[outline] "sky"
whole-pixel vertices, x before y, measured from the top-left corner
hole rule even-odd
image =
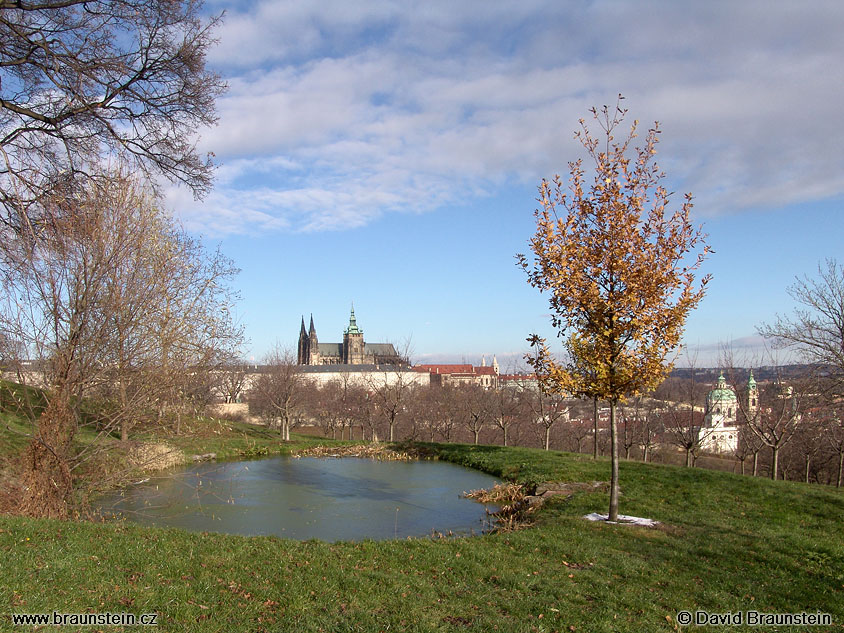
[[[166,202],[187,229],[232,258],[242,271],[233,284],[243,297],[236,310],[249,340],[243,356],[258,361],[276,344],[295,348],[301,318],[313,316],[320,342],[340,342],[352,302],[366,340],[408,346],[414,362],[478,362],[496,355],[503,370],[517,367],[533,332],[555,340],[546,297],[530,286],[514,255],[528,251],[539,182],[558,173],[567,178],[568,163],[583,155],[574,133],[592,106],[614,105],[618,94],[643,131],[656,120],[662,131],[657,158],[676,206],[687,191],[694,195],[693,220],[703,226],[714,251],[702,269],[713,276],[704,299],[687,323],[683,344],[698,365],[714,366],[723,345],[756,355],[762,347],[755,328],[795,309],[786,289],[799,276],[816,274],[819,261],[841,257],[844,191],[844,4],[839,1],[636,1],[408,2],[324,0],[313,2],[205,0],[208,14],[225,13],[207,63],[227,80],[228,92],[218,100],[219,125],[203,131],[198,146],[219,164],[214,192],[197,202],[185,188],[169,187]]]

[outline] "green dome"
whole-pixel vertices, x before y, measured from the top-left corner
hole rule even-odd
[[[722,371],[719,377],[716,387],[710,391],[707,397],[707,404],[709,409],[711,409],[713,405],[722,404],[728,405],[737,403],[736,393],[728,387]]]

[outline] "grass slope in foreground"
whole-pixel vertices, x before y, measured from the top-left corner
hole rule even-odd
[[[844,494],[824,487],[742,477],[718,472],[626,462],[621,463],[622,513],[658,519],[666,524],[664,530],[594,524],[580,518],[588,512],[606,510],[607,493],[585,492],[550,502],[539,512],[535,527],[517,532],[462,539],[345,543],[298,542],[269,537],[243,537],[138,527],[0,517],[0,601],[4,606],[0,630],[11,629],[10,613],[65,612],[159,612],[161,631],[577,631],[581,632],[703,630],[675,625],[675,615],[682,610],[722,613],[751,610],[781,613],[809,611],[831,613],[834,625],[811,631],[844,630],[844,543],[841,534]],[[435,446],[443,458],[520,480],[605,481],[610,463],[580,456],[527,449],[444,445]],[[802,630],[768,626],[765,631]]]

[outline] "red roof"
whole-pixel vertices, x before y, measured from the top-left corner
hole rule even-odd
[[[428,372],[435,374],[454,374],[458,373],[463,374],[472,374],[473,370],[472,365],[468,364],[424,364],[413,367],[413,371]]]
[[[482,366],[480,367],[474,367],[474,372],[478,375],[496,375],[493,367],[489,366]]]

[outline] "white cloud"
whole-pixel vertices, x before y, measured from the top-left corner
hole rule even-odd
[[[221,122],[202,142],[223,163],[217,190],[203,205],[177,200],[185,218],[221,231],[312,230],[358,226],[391,211],[421,211],[471,195],[489,195],[512,181],[533,182],[563,170],[579,150],[570,136],[590,105],[611,102],[619,91],[625,94],[632,114],[644,122],[660,119],[665,134],[659,157],[677,190],[694,192],[700,213],[715,214],[837,196],[844,192],[844,139],[838,108],[844,94],[844,44],[840,35],[844,21],[844,4],[817,2],[801,7],[787,2],[637,3],[427,3],[414,10],[399,2],[344,3],[334,0],[326,3],[262,2],[229,15],[211,60],[229,77],[230,93],[219,102]]]

